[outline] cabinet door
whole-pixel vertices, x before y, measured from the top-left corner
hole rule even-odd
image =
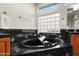
[[[72,33],[71,38],[72,50],[73,55],[75,56],[79,56],[79,34],[73,34]]]
[[[0,40],[0,56],[5,56],[5,44],[3,40],[1,38]]]
[[[10,38],[3,38],[5,45],[5,55],[8,56],[10,55]]]

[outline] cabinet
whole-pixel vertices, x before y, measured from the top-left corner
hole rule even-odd
[[[10,55],[10,38],[0,38],[0,56],[6,56]]]
[[[5,46],[3,45],[5,45],[3,40],[1,38],[0,41],[0,56],[4,56],[5,54],[4,55],[5,51]]]
[[[79,56],[79,34],[77,33],[78,34],[73,34],[72,33],[71,38],[72,50],[73,57],[74,56]]]

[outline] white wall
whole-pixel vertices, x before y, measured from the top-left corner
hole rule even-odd
[[[35,25],[35,5],[31,3],[25,3],[27,4],[23,3],[0,3],[0,17],[3,11],[6,11],[8,15],[9,16],[11,21],[10,22],[10,28],[23,29],[35,29],[36,28]],[[18,16],[21,16],[25,18],[26,19],[18,19]],[[1,25],[0,27],[1,29]],[[6,25],[7,25],[7,24],[6,23]]]
[[[65,5],[61,5],[60,14],[61,12],[61,16],[60,19],[61,17],[60,22],[60,29],[67,29],[67,11],[66,7],[63,6]]]
[[[74,20],[74,29],[79,29],[79,10],[78,13],[76,15],[77,18]]]
[[[67,21],[71,24],[70,25],[71,28],[73,26],[73,30],[74,29],[79,29],[79,12],[78,10],[76,16],[75,14],[76,18],[75,20],[74,18],[74,21],[72,21],[72,19],[67,19],[69,20]],[[73,8],[73,9],[75,12],[78,8],[79,10],[79,4],[77,3],[73,3],[75,4],[72,4],[66,8]],[[74,25],[71,23],[73,22],[74,24]],[[70,20],[70,21],[72,22],[70,22],[69,21]]]

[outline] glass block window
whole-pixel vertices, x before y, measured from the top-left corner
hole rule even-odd
[[[44,16],[39,17],[38,24],[38,32],[42,32],[53,33],[59,33],[60,31],[60,14],[59,13],[55,13],[57,14],[53,14]]]

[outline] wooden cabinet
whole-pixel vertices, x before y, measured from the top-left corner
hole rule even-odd
[[[0,41],[0,56],[6,56],[10,55],[10,38],[1,38]]]
[[[72,50],[73,56],[79,56],[79,34],[73,34],[72,33],[71,38]]]
[[[5,54],[5,45],[4,47],[5,44],[3,40],[1,38],[0,41],[0,56],[4,56]]]
[[[6,56],[10,55],[10,38],[3,38],[5,45],[5,54]]]

